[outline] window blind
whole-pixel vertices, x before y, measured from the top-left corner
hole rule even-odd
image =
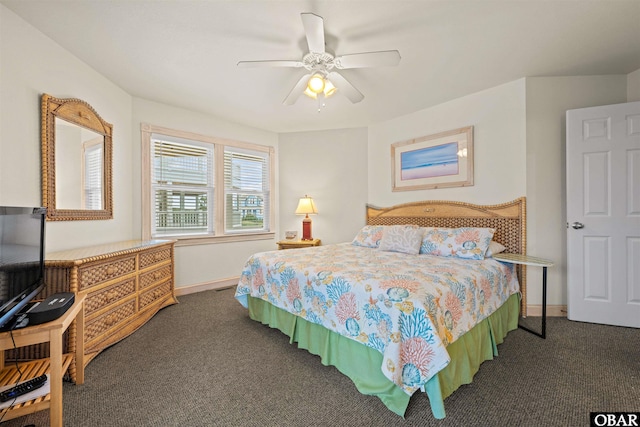
[[[151,142],[152,170],[152,206],[153,216],[152,235],[163,235],[201,233],[213,234],[214,176],[214,150],[213,145],[162,136],[155,136]]]
[[[103,173],[103,145],[101,144],[84,145],[84,175],[83,180],[84,194],[83,209],[95,210],[99,210],[103,209],[102,198],[103,193],[102,189]]]
[[[244,230],[268,230],[269,194],[269,159],[267,153],[233,147],[225,146],[224,153],[225,232],[240,232]]]

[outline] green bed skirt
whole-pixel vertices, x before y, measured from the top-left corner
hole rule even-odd
[[[381,353],[356,341],[342,336],[323,327],[280,309],[261,299],[248,297],[249,318],[278,329],[290,337],[290,341],[313,354],[320,356],[322,364],[334,366],[353,381],[360,393],[367,395],[375,395],[393,412],[403,417],[411,397],[382,374],[381,368],[383,358]],[[517,328],[520,302],[519,294],[513,294],[503,306],[464,335],[447,347],[451,360],[448,366],[427,382],[425,388],[434,417],[440,419],[445,418],[444,399],[453,393],[461,385],[471,383],[474,375],[483,361],[492,359],[498,354],[497,345],[501,343],[508,332]]]

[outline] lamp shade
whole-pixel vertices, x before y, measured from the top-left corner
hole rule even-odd
[[[300,215],[317,214],[318,213],[315,205],[311,197],[304,195],[306,197],[300,198],[298,205],[294,213]]]
[[[332,83],[332,82],[327,79],[326,78],[325,83],[324,90],[323,90],[325,98],[327,98],[331,96],[335,93],[337,89]]]
[[[325,87],[325,81],[324,77],[320,74],[314,74],[308,81],[307,88],[312,92],[316,94],[322,93]]]

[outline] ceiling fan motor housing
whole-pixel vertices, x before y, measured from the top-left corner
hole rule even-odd
[[[327,73],[335,67],[334,56],[327,52],[320,53],[310,52],[305,55],[302,60],[304,68],[310,71],[317,72],[322,72],[326,76]]]

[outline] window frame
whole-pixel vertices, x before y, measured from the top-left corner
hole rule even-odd
[[[275,147],[209,136],[142,123],[141,128],[142,170],[141,194],[142,198],[142,239],[147,240],[157,239],[162,240],[175,240],[177,246],[273,239],[275,235]],[[214,145],[214,213],[213,234],[199,235],[180,234],[163,236],[152,236],[152,220],[151,215],[153,202],[151,144],[152,134],[160,134],[176,138],[191,140],[201,143]],[[268,157],[268,163],[269,171],[268,176],[269,192],[268,196],[269,210],[266,226],[268,230],[248,230],[240,232],[226,233],[225,228],[224,154],[225,146],[265,153]]]

